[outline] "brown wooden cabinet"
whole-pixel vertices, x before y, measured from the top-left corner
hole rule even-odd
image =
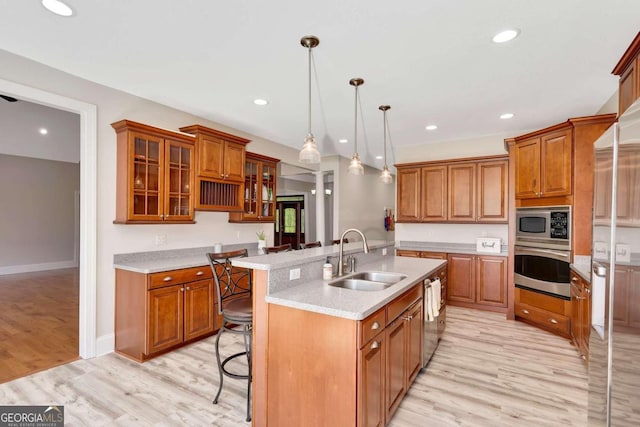
[[[277,165],[279,159],[269,157],[253,153],[247,153],[245,162],[244,207],[242,212],[233,212],[229,214],[229,222],[275,222],[276,191]]]
[[[235,211],[242,211],[245,173],[245,162],[246,146],[250,141],[246,139],[217,130],[199,125],[190,125],[192,126],[181,127],[180,131],[194,135],[196,139],[196,209],[201,210],[234,212]]]
[[[515,179],[516,199],[523,199],[564,196],[572,193],[571,181],[572,175],[572,130],[561,129],[517,142],[515,148],[515,161],[516,175]]]
[[[515,306],[514,310],[516,319],[526,322],[564,337],[570,338],[570,325],[571,303],[569,300],[562,299],[523,289],[515,288]]]
[[[194,137],[126,120],[112,123],[117,135],[116,217],[114,222],[127,224],[144,223],[175,223],[194,222],[194,199],[193,195],[194,179]]]
[[[612,72],[612,74],[619,76],[619,103],[618,116],[622,115],[631,104],[640,97],[640,31],[636,36],[619,61]]]
[[[613,307],[613,315],[614,325],[636,329],[640,328],[640,267],[623,265],[616,265],[615,272],[614,302]]]
[[[216,322],[217,307],[211,269],[205,266],[148,274],[138,273],[116,268],[116,278],[115,351],[138,361],[142,362],[166,351],[210,335],[222,325]]]
[[[589,354],[589,337],[591,325],[591,287],[590,283],[581,278],[577,273],[571,270],[571,307],[570,326],[572,342],[578,351],[583,360],[588,360]]]
[[[443,162],[427,162],[397,165],[398,171],[397,204],[398,208],[397,222],[473,222],[507,222],[508,200],[508,162],[503,155],[486,158],[460,159]]]
[[[507,258],[495,256],[459,254],[448,254],[448,282],[447,286],[448,292],[447,297],[449,304],[505,312],[507,305]]]
[[[358,408],[358,425],[365,427],[383,427],[385,424],[385,371],[386,361],[385,357],[387,345],[385,332],[380,332],[369,341],[359,350],[358,361],[358,389],[360,393],[360,404]]]
[[[620,146],[618,154],[617,185],[616,225],[622,227],[636,227],[640,222],[640,177],[635,166],[640,163],[640,144],[625,144]],[[594,220],[597,225],[608,225],[611,220],[612,180],[612,152],[599,151],[595,156],[594,185],[597,189],[594,207]]]

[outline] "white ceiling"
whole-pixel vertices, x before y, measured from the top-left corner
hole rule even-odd
[[[359,124],[358,152],[367,164],[381,166],[374,156],[382,153],[382,115],[377,106],[390,103],[388,118],[393,146],[408,146],[508,132],[514,133],[546,126],[577,116],[595,114],[617,89],[617,78],[609,73],[639,29],[640,0],[406,0],[393,2],[380,0],[269,1],[151,0],[67,1],[77,14],[68,19],[49,14],[37,0],[21,1],[0,0],[3,18],[0,34],[1,48],[110,87],[114,87],[292,147],[301,147],[307,126],[307,53],[298,40],[309,33],[320,37],[320,45],[314,51],[315,71],[312,127],[323,155],[340,154],[349,158],[353,151],[354,89],[348,83],[352,77],[364,77],[365,83],[360,89],[363,124]],[[490,42],[495,32],[508,27],[520,28],[521,36],[511,43],[499,45]],[[270,100],[267,107],[256,107],[251,100],[261,97]],[[517,114],[512,120],[497,119],[504,111]],[[436,123],[440,129],[427,133],[424,125]],[[349,138],[349,144],[338,144],[338,138]]]

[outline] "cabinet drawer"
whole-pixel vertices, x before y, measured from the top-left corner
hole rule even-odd
[[[166,272],[153,273],[149,275],[148,289],[152,289],[182,283],[190,282],[196,280],[208,279],[212,278],[211,268],[207,265],[203,266],[183,269],[166,271]]]
[[[550,330],[556,331],[566,336],[570,333],[570,326],[569,317],[545,310],[544,310],[524,304],[516,303],[515,306],[515,315],[523,319],[526,319]]]
[[[359,332],[360,342],[360,349],[368,342],[377,334],[385,328],[386,322],[386,309],[382,308],[375,313],[371,315],[366,319],[360,322]]]
[[[403,312],[412,304],[423,296],[423,287],[422,282],[418,285],[417,285],[412,289],[392,302],[387,306],[387,324],[392,322]]]
[[[553,297],[539,293],[517,288],[516,289],[516,303],[524,304],[557,314],[564,315],[569,315],[569,306],[570,302],[562,299]]]

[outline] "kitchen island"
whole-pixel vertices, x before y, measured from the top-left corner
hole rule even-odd
[[[335,287],[322,280],[322,265],[327,257],[337,266],[338,246],[326,247],[232,260],[235,266],[253,269],[254,302],[253,351],[253,424],[257,426],[302,425],[340,425],[351,426],[387,423],[421,367],[423,292],[422,282],[446,262],[441,260],[405,258],[382,254],[386,250],[393,253],[393,242],[370,242],[371,253],[363,254],[361,242],[345,244],[344,254],[356,257],[357,271],[377,271],[402,273],[405,278],[381,291],[360,291]]]

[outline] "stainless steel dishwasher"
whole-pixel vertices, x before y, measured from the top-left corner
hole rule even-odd
[[[431,299],[433,296],[432,289],[432,279],[425,279],[424,284],[423,319],[424,317],[423,338],[422,367],[425,368],[436,349],[438,345],[438,316],[429,315],[430,304],[432,304]]]

